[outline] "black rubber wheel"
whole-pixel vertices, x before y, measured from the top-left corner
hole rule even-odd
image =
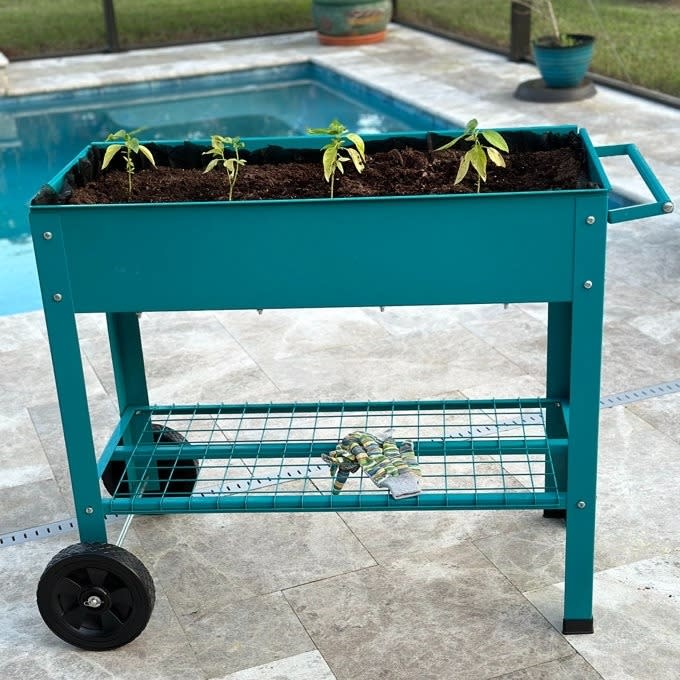
[[[191,494],[197,481],[199,463],[195,460],[189,460],[159,459],[157,463],[159,490],[143,492],[145,496],[156,496],[166,494],[173,496]],[[123,497],[131,495],[127,479],[126,462],[119,460],[112,460],[107,465],[102,475],[102,481],[105,488],[111,496]],[[187,440],[178,432],[161,424],[152,423],[154,442],[182,443]]]
[[[102,543],[77,543],[66,548],[53,557],[45,569],[39,581],[36,594],[39,611],[47,626],[61,639],[81,649],[98,651],[114,649],[130,642],[144,630],[150,618],[155,602],[155,588],[150,574],[138,558],[118,546]]]

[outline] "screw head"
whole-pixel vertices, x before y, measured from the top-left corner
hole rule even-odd
[[[588,225],[591,225],[595,223],[596,221],[596,220],[595,216],[590,215],[585,220]]]
[[[673,212],[674,210],[674,204],[670,201],[663,204],[662,209],[665,214],[669,214]]]
[[[586,289],[591,289],[593,285],[592,281],[588,280],[587,280],[583,283],[583,287]]]
[[[585,501],[581,500],[576,503],[576,507],[580,509],[584,509],[586,506],[587,505]]]
[[[43,233],[43,238],[46,240],[50,240],[53,238],[53,234],[51,232],[47,231]]]
[[[85,508],[85,513],[89,515],[94,513],[94,509],[90,506],[89,506]]]
[[[59,293],[55,293],[53,296],[53,300],[56,302],[60,302],[63,300],[63,296]]]

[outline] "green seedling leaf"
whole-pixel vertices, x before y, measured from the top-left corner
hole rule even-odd
[[[478,124],[478,120],[476,118],[472,118],[466,125],[464,134],[476,134]]]
[[[480,133],[487,141],[495,147],[505,152],[509,152],[509,149],[507,143],[503,137],[497,132],[493,130],[485,130]]]
[[[211,160],[206,167],[203,174],[207,173],[214,169],[215,166],[220,162],[220,158],[216,158],[212,160]]]
[[[454,184],[458,184],[464,179],[468,172],[470,165],[470,159],[468,153],[466,153],[461,160],[457,174]]]
[[[505,160],[498,150],[492,147],[487,147],[486,151],[490,160],[497,166],[506,167],[506,163]]]
[[[364,141],[358,134],[349,132],[344,136],[355,145],[356,149],[360,155],[363,160],[365,157],[365,146]]]
[[[482,180],[486,182],[486,177],[487,157],[481,145],[476,145],[465,154],[470,156],[470,162]]]
[[[436,151],[440,151],[448,149],[454,146],[458,141],[464,137],[466,133],[464,131],[464,133],[460,135],[454,139],[443,145],[434,150]]]
[[[127,134],[125,130],[122,129],[114,133],[111,133],[107,136],[105,141],[109,141],[119,139],[124,139],[126,135]]]
[[[154,168],[156,168],[156,166],[154,158],[151,151],[145,146],[140,144],[138,147],[138,151],[140,152],[147,158]]]
[[[356,149],[352,148],[347,148],[346,150],[349,155],[352,162],[357,171],[360,173],[364,170],[365,166],[364,159],[363,155]]]
[[[102,164],[102,170],[107,168],[111,161],[118,152],[124,147],[120,144],[112,144],[107,147],[105,152],[104,157]]]
[[[324,171],[324,176],[326,181],[329,182],[338,165],[337,148],[328,144],[322,158],[322,163]]]

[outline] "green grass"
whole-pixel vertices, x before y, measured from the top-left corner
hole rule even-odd
[[[598,73],[680,97],[680,68],[678,59],[680,40],[680,0],[594,0],[595,13],[587,0],[554,0],[553,5],[558,15],[562,32],[591,33],[597,38],[592,70]],[[509,24],[510,0],[485,0],[479,3],[466,0],[398,0],[399,18],[407,22],[471,37],[489,44],[508,48],[509,44]],[[535,18],[532,26],[534,36],[549,33],[548,23]]]
[[[597,37],[593,71],[680,97],[680,68],[678,64],[678,46],[680,42],[680,0],[592,0],[598,14],[593,13],[588,0],[554,0],[563,32],[594,33]],[[217,39],[311,28],[311,0],[114,0],[120,39],[123,47]],[[104,49],[106,42],[101,0],[0,0],[0,49],[10,58]],[[510,0],[398,0],[399,17],[407,22],[471,37],[492,45],[508,48]],[[547,24],[534,20],[534,35],[547,32]]]
[[[311,0],[114,0],[120,42],[123,47],[217,39],[308,29],[312,27],[311,12]],[[106,48],[106,37],[101,0],[0,0],[0,50],[10,58],[35,56]]]

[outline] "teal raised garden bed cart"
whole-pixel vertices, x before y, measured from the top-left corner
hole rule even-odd
[[[81,542],[54,556],[38,585],[38,606],[49,628],[68,642],[87,649],[109,649],[129,642],[144,629],[153,608],[154,586],[142,562],[119,546],[107,544],[106,515],[164,513],[494,509],[533,509],[566,518],[564,633],[592,632],[592,597],[600,369],[607,222],[630,220],[672,211],[668,197],[634,146],[593,147],[584,129],[561,127],[528,130],[529,135],[578,133],[586,149],[591,188],[565,191],[376,198],[82,206],[49,204],[44,191],[31,207],[30,216]],[[547,302],[547,384],[543,396],[513,399],[348,403],[149,405],[137,312],[155,311],[500,303]],[[356,428],[373,432],[391,429],[396,440],[412,439],[423,473],[421,494],[397,502],[362,476],[352,477],[338,496],[331,493],[332,481],[320,456]],[[95,452],[75,318],[76,313],[105,313],[121,419],[102,452]],[[655,196],[652,203],[609,210],[609,184],[599,158],[627,154]],[[57,193],[92,165],[90,147],[50,183]],[[406,260],[413,264],[408,277],[378,277],[363,263]],[[319,148],[318,138],[247,139],[248,150],[275,144],[289,148]],[[327,277],[327,271],[352,271],[339,285]],[[166,269],[177,253],[182,253],[182,266]],[[422,141],[424,133],[410,133],[409,138]]]

